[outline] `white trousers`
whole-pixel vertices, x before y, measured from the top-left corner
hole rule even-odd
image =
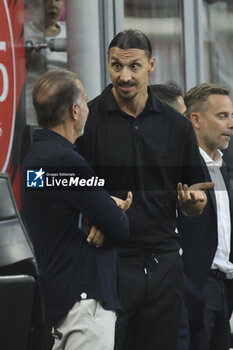
[[[87,299],[76,303],[59,326],[53,329],[53,333],[58,336],[55,338],[55,342],[52,350],[113,350],[114,346],[115,328],[116,315],[115,311],[105,310],[98,301],[91,299]]]

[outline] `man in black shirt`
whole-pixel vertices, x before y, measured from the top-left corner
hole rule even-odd
[[[151,92],[148,86],[148,75],[155,69],[155,59],[152,55],[150,42],[144,34],[136,30],[128,30],[119,33],[110,43],[108,55],[108,67],[112,83],[97,97],[88,104],[90,112],[84,135],[78,142],[79,150],[96,168],[97,173],[106,178],[107,188],[112,194],[123,195],[125,191],[132,190],[134,195],[134,201],[128,213],[130,221],[130,239],[119,247],[119,271],[120,299],[123,309],[119,314],[116,328],[115,349],[120,350],[149,350],[153,349],[164,350],[175,349],[179,325],[183,276],[179,237],[175,232],[176,218],[177,191],[181,208],[189,215],[200,215],[206,203],[205,189],[213,185],[209,183],[197,183],[202,181],[202,172],[200,168],[200,159],[195,135],[191,123],[170,107],[161,103]]]
[[[186,108],[182,94],[180,88],[174,85],[166,84],[154,84],[149,86],[151,90],[156,96],[161,101],[171,106],[177,110],[182,114],[185,114],[186,110]]]
[[[39,283],[44,303],[47,327],[53,327],[55,340],[53,350],[74,350],[105,349],[112,350],[114,345],[115,317],[115,311],[119,308],[117,278],[117,258],[114,246],[118,241],[128,239],[128,220],[126,216],[103,188],[93,185],[83,187],[67,188],[42,188],[47,181],[45,177],[43,185],[39,182],[40,188],[34,188],[37,179],[41,178],[47,167],[52,167],[63,173],[72,168],[77,174],[76,178],[83,182],[90,180],[95,174],[86,161],[77,152],[74,142],[83,132],[88,113],[87,97],[83,86],[74,73],[63,70],[55,70],[42,75],[35,85],[33,91],[33,102],[37,115],[38,123],[42,129],[36,131],[34,141],[30,148],[23,165],[21,187],[23,212],[28,226],[29,232],[34,248],[39,270]],[[87,236],[78,221],[83,213],[93,226]],[[126,210],[131,201],[131,197],[124,201],[115,201]],[[25,186],[28,182],[28,175],[34,172],[32,189]],[[60,175],[61,180],[64,184],[68,180]]]

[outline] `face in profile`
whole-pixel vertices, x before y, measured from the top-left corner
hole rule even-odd
[[[205,110],[200,114],[199,125],[199,137],[206,150],[214,151],[217,149],[221,149],[223,150],[227,148],[229,144],[230,139],[233,133],[233,121],[232,117],[233,113],[233,107],[232,102],[229,96],[225,95],[218,95],[213,94],[208,97]]]
[[[79,117],[76,124],[76,136],[77,138],[84,134],[84,128],[86,123],[89,111],[87,104],[87,95],[83,86],[81,83],[82,82],[77,81],[77,85],[81,90],[81,99],[80,97],[81,102],[79,106],[78,104],[79,113]]]
[[[186,108],[183,97],[182,96],[178,96],[177,98],[177,102],[174,106],[174,108],[176,108],[181,114],[185,114],[186,110]]]

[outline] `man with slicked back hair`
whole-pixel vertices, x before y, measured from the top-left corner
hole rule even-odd
[[[146,35],[139,30],[129,29],[118,33],[108,46],[108,69],[112,83],[104,89],[102,93],[89,103],[90,114],[85,130],[85,135],[77,141],[79,150],[106,179],[106,186],[109,192],[120,197],[129,189],[133,191],[134,201],[128,212],[130,223],[130,238],[127,244],[121,244],[118,250],[120,299],[122,308],[118,315],[116,327],[115,350],[149,350],[153,349],[166,350],[175,350],[179,326],[183,275],[179,238],[175,231],[177,198],[182,209],[189,215],[199,215],[206,204],[205,189],[213,185],[201,183],[203,177],[200,167],[200,159],[196,139],[191,124],[172,108],[160,102],[154,95],[148,85],[149,74],[155,70],[155,58],[152,54],[151,44]]]

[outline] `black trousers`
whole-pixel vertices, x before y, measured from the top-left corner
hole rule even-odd
[[[181,311],[181,320],[179,332],[177,347],[177,350],[187,350],[189,349],[190,337],[189,320],[188,317],[188,311],[183,301]]]
[[[233,299],[233,280],[228,280],[218,279],[215,277],[209,276],[205,284],[204,291],[205,302],[204,319],[204,328],[203,337],[200,338],[200,349],[207,350],[229,350],[230,346],[230,326],[229,321],[232,313]]]
[[[119,277],[120,297],[122,308],[118,316],[116,325],[115,350],[172,350],[176,349],[177,340],[180,321],[180,315],[182,298],[183,274],[182,258],[180,257],[179,252],[175,252],[158,256],[154,254],[143,254],[139,256],[127,257],[119,257]]]
[[[205,305],[203,293],[188,279],[186,275],[184,275],[184,302],[182,306],[181,319],[181,323],[179,333],[177,350],[191,350],[190,342],[193,346],[193,341],[189,341],[197,337],[204,328],[203,322],[204,306]]]

